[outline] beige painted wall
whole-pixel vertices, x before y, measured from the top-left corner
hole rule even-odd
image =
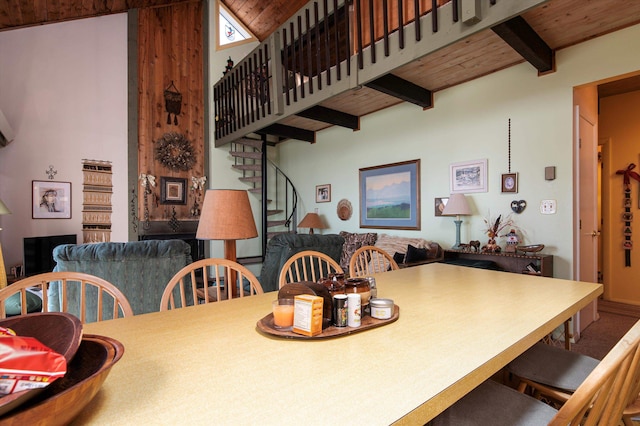
[[[601,99],[600,106],[599,132],[600,140],[607,141],[604,148],[603,191],[603,229],[602,236],[605,254],[603,275],[605,287],[605,298],[614,301],[640,305],[640,249],[636,246],[631,252],[631,267],[625,267],[625,252],[622,246],[624,238],[622,231],[624,223],[621,216],[624,211],[623,202],[623,178],[615,174],[617,170],[626,169],[631,162],[640,165],[640,98],[640,91],[637,91]],[[632,206],[631,210],[635,216],[632,225],[633,232],[632,241],[638,242],[640,211],[640,182],[632,180],[631,187]],[[640,172],[637,166],[633,171]]]
[[[362,118],[361,131],[355,132],[335,127],[318,133],[317,143],[313,145],[293,140],[279,145],[280,166],[295,183],[302,196],[302,208],[299,217],[316,208],[331,228],[323,233],[335,233],[340,231],[365,232],[359,226],[358,168],[421,158],[422,231],[387,231],[399,235],[417,235],[434,240],[447,247],[454,243],[455,230],[452,218],[433,216],[433,198],[449,195],[449,165],[454,162],[488,158],[488,193],[470,194],[473,216],[465,217],[462,226],[462,241],[477,239],[485,241],[483,217],[509,214],[511,200],[524,199],[528,204],[527,209],[515,218],[517,225],[525,231],[524,243],[541,243],[546,245],[544,252],[555,255],[555,277],[571,278],[573,274],[573,87],[582,85],[640,69],[640,56],[627,54],[640,48],[640,25],[557,52],[557,72],[539,78],[533,67],[525,63],[435,94],[435,108],[425,111],[406,103]],[[507,124],[509,117],[512,121],[512,143],[511,170],[519,173],[519,193],[508,195],[500,192],[500,175],[508,171]],[[315,184],[332,184],[332,203],[315,204],[314,196]],[[354,205],[354,217],[343,223],[336,215],[337,202],[344,197]],[[555,215],[540,215],[539,206],[543,199],[555,199],[559,205]],[[557,178],[551,182],[544,179],[545,166],[556,166]],[[313,159],[314,167],[310,166],[308,159]]]
[[[15,132],[15,141],[0,150],[0,197],[12,211],[11,215],[0,216],[0,239],[7,268],[22,262],[24,237],[70,234],[76,233],[82,243],[82,159],[111,160],[113,169],[112,224],[112,241],[127,241],[128,231],[129,191],[127,187],[127,14],[112,15],[0,32],[0,107]],[[72,219],[31,219],[31,180],[49,180],[46,172],[51,164],[57,172],[53,180],[72,183]]]

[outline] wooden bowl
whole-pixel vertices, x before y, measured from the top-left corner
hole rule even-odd
[[[543,244],[537,244],[535,245],[517,246],[517,250],[527,253],[535,253],[541,251],[546,246]]]
[[[0,327],[12,329],[18,336],[33,337],[46,346],[65,357],[67,364],[71,362],[80,344],[82,337],[82,325],[80,320],[73,315],[67,313],[53,312],[47,312],[16,316],[0,320]],[[0,397],[0,416],[10,411],[34,397],[45,389],[40,388],[17,392]]]
[[[4,416],[0,418],[0,424],[5,425],[64,425],[70,423],[95,396],[99,390],[114,364],[119,361],[124,352],[124,346],[116,340],[107,337],[94,335],[84,336],[76,354],[69,365],[67,373],[64,377],[55,381],[32,399]]]

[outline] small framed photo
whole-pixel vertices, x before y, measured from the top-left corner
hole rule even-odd
[[[39,181],[34,180],[32,183],[32,219],[71,219],[71,182]]]
[[[481,160],[467,161],[450,164],[450,193],[469,193],[488,192],[487,177],[487,159],[479,159]]]
[[[161,177],[161,204],[186,204],[186,178]]]
[[[502,182],[501,193],[518,193],[518,173],[508,173],[506,174],[502,174],[501,182]]]
[[[435,198],[434,206],[435,210],[435,215],[436,217],[441,216],[444,209],[447,203],[449,198],[447,197],[438,197],[440,198]]]
[[[331,185],[329,184],[326,184],[322,185],[317,185],[316,188],[316,203],[330,202],[331,200]]]

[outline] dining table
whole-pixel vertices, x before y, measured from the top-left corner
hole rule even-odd
[[[354,424],[379,425],[421,425],[433,418],[481,383],[502,371],[505,365],[553,331],[602,293],[602,284],[495,271],[437,263],[375,274],[378,297],[392,299],[399,312],[397,320],[364,330],[349,327],[341,336],[281,337],[258,328],[257,323],[271,312],[271,303],[278,297],[275,292],[83,325],[83,333],[109,336],[120,341],[125,347],[124,356],[113,368],[99,392],[74,421],[73,425],[256,425],[331,425]]]

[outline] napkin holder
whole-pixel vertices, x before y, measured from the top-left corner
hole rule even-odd
[[[323,285],[318,283],[307,281],[302,282],[288,283],[281,287],[278,293],[278,299],[293,299],[296,295],[307,294],[323,297],[323,329],[325,329],[332,324],[332,298],[327,288]]]

